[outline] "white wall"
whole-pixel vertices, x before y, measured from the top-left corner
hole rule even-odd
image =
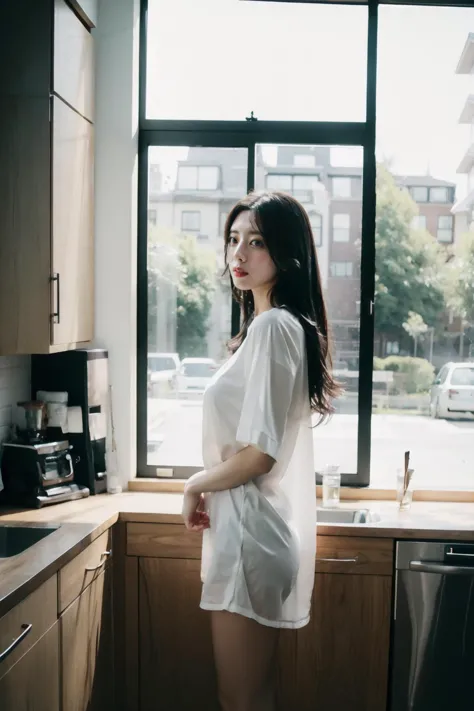
[[[12,406],[19,401],[30,399],[30,360],[29,356],[5,356],[0,358],[0,446],[9,434],[12,417]],[[0,490],[3,488],[0,475]]]
[[[98,26],[94,32],[97,64],[95,137],[96,145],[95,193],[96,205],[95,237],[96,283],[96,333],[95,346],[107,348],[109,352],[110,381],[112,385],[119,472],[122,486],[136,473],[136,265],[137,243],[137,181],[139,0],[100,0]]]

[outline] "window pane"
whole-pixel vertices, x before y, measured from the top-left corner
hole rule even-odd
[[[197,168],[193,166],[194,167],[183,166],[179,166],[178,171],[178,183],[177,188],[181,190],[196,190],[198,186],[198,181]]]
[[[332,6],[308,4],[242,2],[238,0],[148,0],[146,113],[148,118],[210,120],[244,120],[253,111],[258,120],[323,121],[365,121],[365,109],[367,45],[367,6]],[[242,77],[259,79],[246,81],[242,86]],[[341,56],[349,59],[340,62]]]
[[[181,225],[183,231],[200,231],[200,212],[183,211],[181,215]]]
[[[395,488],[397,468],[403,467],[403,452],[410,449],[416,488],[443,489],[474,488],[474,398],[452,392],[449,376],[439,384],[436,377],[449,362],[465,363],[474,357],[474,330],[465,315],[472,313],[472,294],[462,288],[474,268],[474,260],[466,259],[474,237],[469,234],[474,202],[473,184],[469,185],[469,172],[474,169],[471,124],[474,118],[469,98],[472,93],[473,43],[469,30],[474,29],[474,8],[385,5],[379,6],[377,126],[376,154],[378,161],[377,190],[375,324],[373,406],[371,454],[371,485]],[[416,231],[410,221],[426,221],[426,232]],[[392,352],[390,344],[398,342],[398,353]]]
[[[412,187],[410,191],[414,200],[417,202],[427,202],[428,198],[428,189],[425,187]]]
[[[448,198],[448,192],[447,188],[443,187],[432,187],[430,190],[430,202],[447,202]]]
[[[218,186],[218,179],[219,171],[217,167],[199,167],[198,178],[198,189],[203,190],[216,190]]]
[[[350,214],[341,214],[337,213],[333,215],[333,242],[349,242],[350,238]]]
[[[261,144],[256,146],[256,189],[264,188],[270,171],[275,171],[280,166],[285,166],[285,172],[290,172],[287,166],[294,166],[293,180],[300,179],[299,168],[295,166],[294,156],[308,155],[314,157],[314,165],[318,167],[311,176],[312,188],[308,193],[309,202],[303,203],[312,224],[323,287],[334,344],[333,358],[336,378],[344,385],[345,394],[335,402],[336,414],[324,425],[314,428],[313,433],[316,471],[321,471],[326,463],[340,463],[342,473],[353,474],[357,472],[359,345],[360,258],[362,201],[352,198],[342,205],[344,212],[339,215],[341,228],[350,235],[350,243],[334,244],[328,238],[328,228],[333,225],[332,210],[332,178],[339,172],[341,166],[362,177],[362,164],[363,152],[360,147],[297,145],[277,145]],[[336,204],[341,210],[341,198]],[[321,170],[321,180],[316,176]]]
[[[148,152],[149,172],[155,176],[153,191],[149,180],[148,210],[156,211],[156,225],[148,225],[148,464],[165,467],[202,466],[201,451],[202,395],[216,367],[227,358],[226,343],[231,335],[231,306],[230,277],[221,277],[224,267],[223,225],[225,217],[234,203],[247,192],[247,149],[224,148],[151,147]],[[199,163],[199,181],[207,187],[201,202],[196,193],[196,183],[190,176],[196,176]],[[225,178],[223,184],[211,191],[211,183],[217,187],[216,177],[220,171]],[[207,238],[202,240],[188,231],[198,230]],[[188,195],[182,184],[190,186]],[[187,434],[183,448],[183,432]]]

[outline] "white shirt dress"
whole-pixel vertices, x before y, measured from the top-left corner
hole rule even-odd
[[[213,468],[250,444],[277,460],[269,472],[233,489],[207,493],[205,497],[211,528],[204,530],[201,572],[202,587],[201,608],[209,610],[227,610],[253,619],[264,625],[281,628],[298,628],[308,624],[314,582],[316,543],[316,497],[311,419],[308,391],[305,340],[303,328],[297,319],[284,308],[272,308],[254,318],[242,345],[215,375],[205,391],[203,405],[203,460],[205,469]]]

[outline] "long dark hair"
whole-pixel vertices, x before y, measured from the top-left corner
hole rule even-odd
[[[308,373],[309,399],[312,412],[320,413],[320,422],[334,411],[331,400],[340,393],[340,387],[331,374],[332,363],[327,316],[323,294],[320,273],[310,221],[304,207],[291,196],[277,191],[251,192],[235,204],[228,215],[224,229],[226,273],[230,270],[227,259],[231,227],[239,214],[247,210],[251,212],[251,219],[263,238],[270,255],[277,269],[276,280],[270,292],[270,301],[273,307],[284,307],[298,319],[305,333]],[[233,297],[241,305],[242,329],[227,345],[233,353],[240,347],[247,335],[248,328],[254,316],[254,298],[251,290],[238,290],[230,277]]]

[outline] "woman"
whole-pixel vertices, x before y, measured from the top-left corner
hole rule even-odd
[[[241,331],[230,344],[232,354],[206,388],[203,405],[203,456],[205,468],[186,482],[182,515],[189,531],[204,531],[201,576],[203,582],[201,608],[211,610],[212,633],[220,700],[223,711],[270,711],[274,709],[273,671],[279,628],[300,628],[308,623],[314,578],[316,534],[316,504],[311,412],[319,413],[321,419],[331,412],[331,400],[338,392],[329,370],[328,328],[320,275],[310,223],[304,208],[294,198],[279,192],[251,193],[233,206],[225,226],[226,272],[230,265],[232,293],[241,305],[243,323]]]

